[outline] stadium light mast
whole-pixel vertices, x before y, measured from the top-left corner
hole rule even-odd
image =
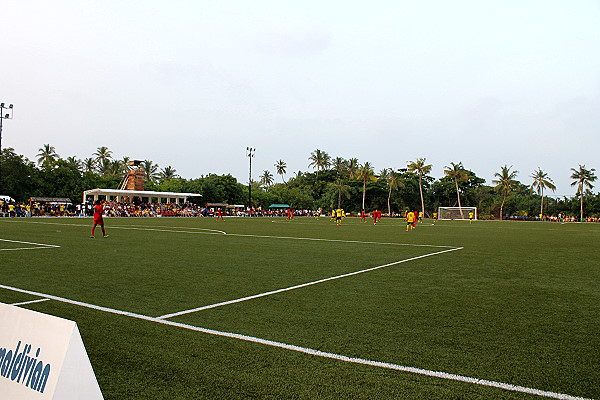
[[[252,159],[254,155],[256,149],[254,148],[248,147],[246,148],[248,159],[249,157],[249,181],[248,185],[249,193],[249,207],[251,207],[251,194],[252,174]]]
[[[2,167],[2,125],[4,119],[13,119],[13,104],[9,104],[8,106],[5,106],[5,103],[0,103],[0,194],[3,194],[3,190]]]

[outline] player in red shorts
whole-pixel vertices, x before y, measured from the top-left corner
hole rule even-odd
[[[218,208],[216,212],[216,221],[219,221],[219,219],[223,221],[224,221],[223,214],[221,208]]]
[[[94,238],[95,229],[97,225],[101,226],[102,233],[104,238],[108,237],[108,236],[105,231],[103,219],[103,207],[100,200],[96,200],[94,207],[93,206],[94,212],[94,219],[93,226],[91,232],[91,238]]]
[[[367,218],[365,211],[366,210],[362,210],[360,214],[360,216],[361,222],[366,223],[366,216]]]

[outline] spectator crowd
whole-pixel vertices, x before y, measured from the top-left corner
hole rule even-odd
[[[245,217],[288,217],[286,208],[276,208],[272,209],[259,207],[255,208],[224,208],[203,206],[190,203],[179,204],[173,203],[143,203],[139,204],[108,201],[103,203],[104,215],[110,217],[211,217],[219,215]],[[22,203],[4,200],[0,200],[0,217],[62,217],[66,216],[81,217],[88,217],[93,215],[93,206],[91,201],[77,204],[65,203],[39,202]],[[564,214],[559,214],[555,216],[507,216],[508,220],[563,222],[579,222],[579,218],[575,216],[568,216]],[[298,209],[291,212],[296,217],[305,216],[316,216],[317,210]],[[584,222],[600,222],[600,217],[588,216]],[[402,216],[400,213],[392,216]]]

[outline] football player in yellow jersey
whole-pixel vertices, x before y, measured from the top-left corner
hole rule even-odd
[[[413,229],[413,225],[416,221],[416,218],[415,213],[408,211],[410,212],[407,212],[406,217],[407,225],[406,230],[408,233],[408,231]]]
[[[343,218],[344,213],[343,209],[340,208],[335,211],[336,215],[336,224],[337,226],[341,225],[342,221],[342,216]]]
[[[473,212],[469,212],[469,219],[471,225],[474,217],[474,213]]]

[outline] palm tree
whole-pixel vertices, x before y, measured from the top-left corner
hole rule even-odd
[[[93,172],[95,169],[96,165],[96,161],[92,158],[85,158],[83,161],[83,168],[84,172]]]
[[[396,190],[400,187],[405,186],[400,180],[399,174],[395,172],[392,168],[384,168],[380,174],[380,178],[387,180],[388,190],[389,188],[387,201],[388,209],[388,214],[391,218],[391,200],[392,190]]]
[[[83,165],[81,161],[74,156],[69,156],[65,161],[76,168],[80,171],[82,170]]]
[[[311,154],[308,160],[312,162],[308,166],[314,168],[318,171],[316,175],[318,179],[318,174],[320,170],[326,169],[330,166],[331,162],[331,157],[327,153],[317,149],[311,153]]]
[[[355,179],[356,177],[357,172],[360,166],[359,162],[357,158],[351,158],[347,160],[347,172],[350,178],[351,179]]]
[[[48,168],[55,164],[59,156],[56,152],[55,148],[49,144],[44,144],[42,148],[38,149],[39,153],[37,154],[38,160],[38,164],[44,168]]]
[[[126,168],[121,160],[113,160],[108,162],[110,162],[110,173],[113,175],[120,176],[124,174],[124,172],[125,168]]]
[[[407,163],[408,171],[414,174],[417,174],[419,178],[419,186],[420,194],[422,209],[422,215],[425,216],[424,201],[423,191],[422,186],[422,177],[430,173],[432,168],[432,164],[425,164],[426,158],[419,158],[415,161],[411,161]]]
[[[111,174],[113,169],[113,165],[111,161],[108,159],[104,159],[101,161],[96,161],[97,165],[98,171],[100,175],[105,176]]]
[[[276,162],[274,166],[275,166],[277,173],[278,174],[282,176],[282,179],[284,184],[286,183],[284,177],[284,176],[286,173],[287,164],[282,160],[280,160]]]
[[[515,179],[519,171],[511,171],[512,165],[510,168],[506,165],[501,168],[500,173],[496,173],[493,175],[499,179],[495,180],[492,180],[492,183],[497,184],[495,188],[501,191],[503,195],[503,200],[500,209],[500,221],[503,217],[503,209],[507,196],[517,187],[518,183]]]
[[[96,156],[95,159],[98,163],[98,164],[102,164],[104,160],[108,160],[108,159],[112,158],[112,151],[110,151],[106,146],[102,146],[97,148],[97,151],[93,153],[93,156]]]
[[[146,175],[146,179],[150,182],[154,182],[155,181],[159,178],[159,174],[158,171],[159,167],[158,164],[153,163],[151,160],[144,160],[141,165],[142,169],[144,170]]]
[[[125,156],[120,160],[122,167],[122,172],[125,173],[133,169],[131,165],[129,165],[131,158],[127,156]]]
[[[548,177],[548,174],[544,172],[539,167],[530,177],[534,179],[534,181],[531,186],[532,190],[537,188],[538,193],[541,197],[540,216],[543,216],[544,202],[544,189],[547,188],[555,192],[556,188],[552,179]]]
[[[342,195],[348,199],[350,198],[350,186],[349,186],[345,184],[343,179],[339,178],[337,180],[329,184],[332,188],[336,188],[335,189],[338,193],[338,197],[337,208],[341,208],[342,199]]]
[[[159,179],[164,180],[170,179],[178,177],[174,168],[170,166],[167,166],[160,171],[159,175]]]
[[[363,183],[362,211],[365,209],[366,187],[367,181],[377,181],[377,178],[374,173],[373,168],[370,162],[365,162],[357,171],[356,175],[357,179],[362,181]]]
[[[465,218],[462,211],[462,207],[460,199],[460,194],[458,182],[461,181],[467,181],[469,176],[468,172],[463,168],[462,162],[456,163],[450,162],[450,166],[446,166],[444,172],[445,175],[451,178],[455,181],[457,195],[458,205],[460,209],[461,218]]]
[[[583,216],[584,188],[586,187],[592,190],[593,186],[591,183],[595,181],[598,177],[594,174],[595,168],[587,169],[586,170],[585,165],[580,164],[578,169],[571,168],[572,172],[571,178],[576,180],[571,183],[571,187],[577,185],[577,193],[580,197],[580,220],[583,221]]]
[[[273,182],[274,181],[273,176],[268,170],[264,170],[262,176],[261,174],[260,180],[261,184],[265,185],[266,186],[270,186]]]
[[[340,176],[344,174],[347,168],[346,165],[347,163],[345,159],[341,157],[337,157],[332,160],[331,165],[334,170],[337,171]]]

